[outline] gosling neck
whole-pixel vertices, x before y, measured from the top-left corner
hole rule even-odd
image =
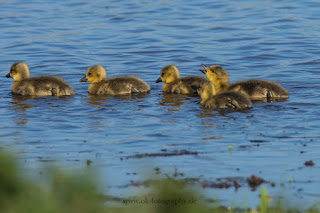
[[[219,81],[218,82],[214,82],[214,83],[216,87],[216,91],[218,92],[225,91],[227,89],[228,85],[228,83],[227,82]]]

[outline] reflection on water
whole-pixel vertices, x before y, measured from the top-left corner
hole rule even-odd
[[[17,125],[21,126],[19,125],[24,125],[28,124],[28,119],[22,118],[20,118],[16,121]]]
[[[48,96],[41,97],[33,96],[28,96],[14,95],[13,93],[11,104],[17,109],[21,111],[28,111],[28,109],[36,107],[37,103],[42,102],[46,102],[47,105],[51,107],[61,107],[61,105],[57,105],[57,100],[65,100],[72,99],[72,96],[62,96],[58,97]]]
[[[106,189],[115,196],[127,197],[140,190],[135,188],[121,189],[116,187],[144,179],[143,169],[148,165],[160,168],[163,174],[174,172],[176,167],[185,177],[211,179],[234,176],[245,177],[255,174],[276,183],[276,187],[266,186],[271,195],[275,194],[281,184],[294,196],[292,200],[302,200],[305,205],[318,199],[315,195],[319,186],[317,161],[320,161],[318,144],[319,134],[318,108],[320,104],[319,44],[317,31],[320,19],[318,13],[319,3],[312,1],[293,2],[272,0],[263,3],[254,1],[213,1],[203,0],[199,2],[185,1],[157,1],[150,3],[139,1],[82,2],[78,0],[48,2],[44,3],[29,1],[24,4],[15,0],[0,2],[1,17],[0,22],[0,69],[4,77],[13,62],[24,61],[29,65],[33,75],[59,75],[74,87],[77,94],[70,97],[19,97],[11,94],[11,82],[3,78],[0,87],[0,123],[1,147],[13,149],[19,153],[24,168],[38,178],[43,164],[50,162],[60,162],[62,167],[69,169],[85,166],[88,159],[92,162],[90,166],[101,169],[102,180],[106,180]],[[161,86],[154,83],[163,67],[168,64],[176,64],[183,76],[196,75],[203,76],[198,70],[200,63],[217,63],[229,71],[232,82],[244,79],[256,78],[277,81],[290,92],[290,99],[278,102],[264,100],[253,104],[252,109],[243,111],[204,109],[200,107],[200,97],[162,93]],[[100,64],[110,69],[110,76],[135,75],[145,80],[152,88],[151,93],[146,95],[115,97],[100,97],[89,95],[87,86],[78,82],[87,68],[94,64]],[[242,186],[237,191],[225,189],[205,190],[206,197],[218,196],[225,205],[242,205],[255,206],[259,201],[258,190],[253,192]],[[158,153],[165,149],[169,153],[178,150],[197,152],[198,156],[186,155],[157,158],[120,160],[130,156],[149,153]],[[311,168],[304,166],[304,161],[314,160],[315,166]],[[287,182],[289,178],[293,180],[289,187]],[[231,144],[232,152],[227,149]],[[136,173],[134,177],[126,175]]]
[[[33,106],[34,105],[23,103],[29,99],[30,98],[19,98],[21,97],[17,98],[15,97],[11,103],[14,106],[20,111],[27,111],[29,109],[35,107]]]
[[[143,99],[149,94],[132,94],[116,96],[100,96],[89,94],[88,93],[87,103],[91,105],[105,105],[107,104],[109,99],[113,99],[128,100],[136,100],[137,104],[139,101],[139,100]]]
[[[108,102],[107,101],[110,97],[105,96],[101,96],[89,95],[87,99],[87,103],[91,105],[104,105]]]
[[[189,96],[180,94],[177,94],[163,93],[162,99],[160,103],[159,104],[163,106],[180,106],[185,103],[184,102],[189,100],[190,99]]]

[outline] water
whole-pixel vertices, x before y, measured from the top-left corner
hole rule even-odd
[[[23,168],[41,180],[42,168],[53,163],[68,170],[86,167],[88,162],[91,167],[97,168],[104,187],[101,191],[107,192],[116,197],[127,197],[143,190],[129,185],[133,181],[145,181],[148,174],[154,174],[154,168],[160,168],[160,175],[182,173],[178,178],[198,178],[202,181],[215,181],[219,178],[235,177],[246,178],[253,174],[275,183],[275,188],[268,183],[264,184],[272,196],[284,194],[303,207],[319,201],[319,122],[320,89],[319,78],[320,56],[319,32],[320,18],[318,10],[320,3],[316,1],[230,1],[218,2],[205,0],[197,1],[79,1],[0,1],[0,68],[2,77],[0,100],[0,121],[1,147],[17,152]],[[162,95],[161,84],[154,83],[164,65],[174,64],[179,68],[181,76],[204,75],[198,71],[202,64],[219,64],[229,71],[231,81],[253,78],[260,78],[278,81],[290,92],[290,99],[285,102],[254,104],[253,108],[244,112],[213,111],[200,109],[199,98],[175,95]],[[17,61],[24,61],[29,65],[32,76],[49,74],[61,76],[75,88],[77,94],[68,98],[45,97],[30,99],[13,96],[10,87],[13,81],[4,77],[9,71],[11,64]],[[106,67],[108,76],[132,74],[141,77],[152,86],[151,94],[135,97],[98,98],[87,94],[88,84],[78,82],[88,67],[98,63]],[[205,188],[204,193],[208,200],[218,196],[224,205],[233,206],[242,205],[257,206],[259,190],[252,191],[246,181],[242,181],[238,190],[233,187],[227,189]],[[159,154],[154,157],[135,158],[136,154]],[[312,167],[304,167],[304,162],[310,160],[316,164]],[[181,151],[181,155],[165,156],[161,154]],[[197,152],[196,156],[187,152]]]

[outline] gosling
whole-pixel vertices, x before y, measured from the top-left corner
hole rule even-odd
[[[252,107],[252,103],[250,99],[246,94],[234,91],[229,91],[223,92],[213,95],[215,92],[215,87],[212,82],[209,82],[202,84],[200,88],[199,87],[198,92],[202,100],[201,99],[200,105],[205,108],[228,108],[237,109],[237,110],[250,108]]]
[[[260,80],[256,79],[252,79],[244,81],[240,81],[235,83],[229,84],[228,83],[229,80],[227,71],[218,65],[208,66],[201,64],[205,69],[198,69],[205,74],[209,80],[213,82],[216,86],[216,92],[229,91],[236,91],[241,92],[246,94],[253,100],[270,99],[279,98],[284,99],[289,97],[289,92],[285,89],[279,84],[273,81]]]
[[[107,79],[106,71],[104,67],[100,65],[96,65],[89,67],[84,77],[80,79],[80,82],[90,82],[91,84],[88,89],[88,94],[99,95],[110,95],[114,96],[121,95],[125,95],[141,93],[146,93],[150,92],[150,86],[140,78],[133,76],[125,76],[110,78]]]
[[[15,62],[11,67],[10,72],[5,76],[8,78],[12,77],[14,81],[12,85],[12,93],[17,95],[30,96],[57,96],[74,95],[75,93],[74,89],[60,77],[50,76],[44,76],[30,77],[29,69],[26,63],[22,62]]]
[[[192,76],[180,78],[180,75],[178,70],[176,66],[174,65],[167,65],[162,69],[160,73],[160,77],[156,80],[156,83],[163,82],[164,82],[163,86],[162,88],[163,92],[171,93],[184,94],[197,94],[197,90],[200,86],[202,83],[209,81],[205,78],[196,76]]]

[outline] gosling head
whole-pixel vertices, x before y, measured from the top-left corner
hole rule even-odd
[[[16,62],[11,66],[10,71],[6,76],[8,78],[12,77],[14,81],[21,81],[25,79],[28,79],[30,75],[29,70],[29,69],[26,63],[22,62]]]
[[[215,86],[211,81],[207,81],[203,83],[202,83],[198,89],[197,91],[203,101],[204,101],[213,96],[216,94]]]
[[[80,82],[85,82],[96,83],[101,82],[101,81],[106,79],[107,75],[106,76],[106,72],[103,66],[99,65],[95,65],[88,68],[86,74],[83,78],[80,79]]]
[[[176,81],[180,78],[179,72],[176,66],[174,65],[167,65],[162,69],[160,73],[160,77],[156,80],[156,83],[162,82],[167,83],[172,83]]]
[[[201,65],[205,68],[203,69],[198,69],[203,73],[204,73],[210,81],[212,81],[215,85],[219,85],[223,84],[224,85],[228,83],[228,75],[227,71],[220,66],[218,65],[214,65],[209,67],[209,66],[202,64]]]

